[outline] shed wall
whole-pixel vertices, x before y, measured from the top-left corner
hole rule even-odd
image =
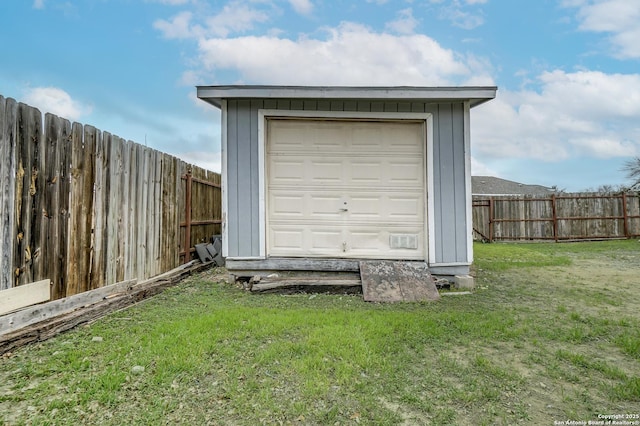
[[[227,144],[226,156],[227,178],[227,256],[231,258],[248,258],[260,256],[259,220],[258,109],[326,111],[399,112],[424,112],[433,114],[434,156],[434,193],[427,196],[434,196],[435,210],[434,214],[435,230],[435,263],[467,263],[467,228],[465,182],[465,174],[464,117],[468,110],[463,103],[443,103],[435,104],[412,102],[371,101],[299,100],[275,99],[255,99],[251,100],[228,100],[226,114],[227,140],[239,142]]]

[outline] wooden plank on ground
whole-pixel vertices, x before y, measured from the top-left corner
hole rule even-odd
[[[227,269],[232,273],[236,270],[274,270],[305,271],[355,272],[359,271],[359,262],[354,260],[340,259],[321,259],[275,258],[270,258],[262,260],[236,260],[228,259],[226,265]]]
[[[178,283],[184,278],[189,275],[210,267],[213,264],[190,263],[160,276],[145,281],[134,286],[124,294],[116,295],[93,304],[33,324],[5,334],[0,334],[0,355],[24,345],[48,339],[62,332],[99,318],[109,313],[129,306],[161,292],[165,289]]]
[[[259,292],[276,289],[282,289],[298,287],[357,287],[361,286],[361,280],[358,278],[330,278],[320,276],[322,277],[306,277],[266,278],[262,279],[258,282],[251,285],[251,291],[255,292]]]
[[[73,310],[99,302],[114,295],[124,293],[130,290],[136,284],[136,280],[130,280],[105,286],[98,289],[88,291],[39,305],[17,311],[10,314],[0,316],[0,335],[5,334],[41,321],[46,320]]]
[[[360,273],[362,281],[363,296],[365,301],[376,302],[423,301],[438,300],[440,297],[433,278],[429,272],[426,263],[420,262],[388,261],[369,260],[360,262]]]
[[[29,306],[51,300],[50,299],[50,280],[47,279],[36,282],[22,285],[12,288],[0,291],[0,315]]]

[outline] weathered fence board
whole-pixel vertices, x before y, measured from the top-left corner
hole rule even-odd
[[[198,220],[194,225],[190,247],[220,232],[220,175],[187,164],[178,159],[89,126],[71,122],[51,114],[43,115],[36,109],[0,95],[0,204],[2,208],[0,227],[3,237],[0,242],[0,291],[43,279],[51,279],[51,299],[58,299],[121,281],[135,279],[144,280],[172,269],[184,261],[180,254],[184,249],[183,223],[187,204]],[[193,183],[198,199],[185,200],[184,177],[189,169],[197,179]]]
[[[577,193],[546,196],[513,196],[473,197],[473,217],[474,239],[496,240],[571,240],[628,238],[640,235],[640,193],[612,194]]]
[[[61,209],[63,208],[61,188],[63,184],[62,172],[65,143],[58,143],[64,124],[60,118],[50,114],[45,114],[45,155],[46,161],[44,173],[44,179],[46,183],[45,204],[43,214],[44,218],[40,244],[42,252],[44,268],[40,276],[50,277],[51,282],[51,297],[56,297],[63,287],[62,276],[63,278],[61,258],[60,241],[62,235],[60,222],[65,220]]]
[[[14,261],[15,195],[16,157],[15,152],[16,146],[17,104],[15,100],[0,96],[0,181],[2,185],[0,189],[0,231],[3,236],[0,240],[0,291],[13,287],[14,275]]]
[[[43,148],[42,131],[42,116],[38,110],[20,102],[18,106],[17,120],[16,155],[17,166],[16,173],[16,208],[15,234],[18,242],[14,252],[14,264],[16,271],[14,286],[32,282],[37,280],[40,265],[39,256],[40,231],[43,204],[44,200],[42,196],[43,188],[42,179],[38,179],[38,175],[43,168],[44,157],[42,153]]]

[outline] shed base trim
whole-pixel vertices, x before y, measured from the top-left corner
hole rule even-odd
[[[226,258],[226,267],[229,273],[234,277],[239,277],[266,276],[272,273],[282,271],[297,271],[330,272],[340,273],[345,272],[360,272],[360,261],[347,259],[282,258],[252,259],[232,259]],[[464,276],[469,274],[470,270],[469,265],[462,265],[436,266],[429,265],[428,267],[431,274],[440,277],[445,277],[452,280],[455,276],[459,275]]]

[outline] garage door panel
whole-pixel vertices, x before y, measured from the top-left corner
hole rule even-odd
[[[421,159],[409,159],[411,160],[397,161],[388,161],[383,174],[386,184],[393,186],[400,185],[409,185],[421,188],[424,180],[423,177],[424,172],[422,167],[422,163]]]
[[[359,154],[371,152],[378,153],[409,153],[422,154],[421,144],[424,138],[422,124],[417,123],[413,124],[384,121],[376,122],[363,122],[328,120],[324,121],[298,120],[269,120],[269,138],[271,152],[307,152],[311,150],[319,152],[341,152],[347,154],[354,152]],[[277,140],[271,137],[275,132]]]
[[[377,161],[354,159],[351,163],[349,170],[350,174],[350,181],[354,184],[359,185],[366,184],[370,185],[383,183],[380,174],[383,169],[383,161]]]
[[[424,220],[424,197],[420,194],[416,194],[409,192],[392,196],[384,192],[371,193],[365,191],[351,195],[340,196],[323,191],[311,190],[303,195],[290,195],[292,190],[279,190],[269,194],[269,204],[272,204],[270,218],[273,223],[282,220],[299,220],[306,219],[312,222],[318,220],[331,220],[373,223],[377,223],[381,226],[398,222],[405,223],[422,224]]]
[[[380,220],[384,213],[383,203],[380,196],[364,195],[358,196],[351,196],[347,204],[348,212],[344,212],[349,214],[350,218],[356,219],[375,219]]]
[[[415,228],[408,227],[402,228],[397,228],[393,230],[387,229],[381,229],[376,232],[365,228],[361,229],[357,227],[348,231],[347,240],[347,246],[348,252],[356,256],[364,258],[397,258],[419,260],[424,258],[424,249],[423,244],[424,236],[422,232],[414,232]],[[409,236],[413,237],[412,240],[418,243],[415,248],[393,247],[391,240],[393,235]]]
[[[403,221],[412,220],[422,222],[424,221],[424,198],[420,195],[406,195],[404,196],[389,196],[386,203],[388,214],[385,218],[392,221],[403,220]]]
[[[310,208],[310,212],[309,217],[314,220],[326,219],[327,218],[339,219],[341,214],[340,207],[343,204],[342,197],[336,195],[332,195],[324,193],[319,194],[309,193],[308,196]]]
[[[268,163],[268,169],[272,186],[291,184],[302,185],[310,189],[330,184],[335,184],[345,187],[352,187],[365,186],[369,188],[386,190],[398,188],[405,188],[422,189],[424,181],[424,172],[421,158],[406,158],[402,159],[386,158],[373,160],[364,158],[351,158],[343,156],[328,156],[324,154],[322,158],[310,159],[301,154],[295,156],[276,156],[271,158]]]
[[[353,124],[353,128],[352,138],[348,146],[356,151],[397,152],[409,152],[420,153],[421,150],[416,142],[423,139],[422,125],[408,126],[407,123],[401,123],[380,121],[382,122],[364,122],[360,124]]]
[[[423,234],[410,227],[401,227],[373,230],[369,227],[354,226],[350,227],[311,225],[303,231],[298,227],[288,224],[273,226],[270,231],[270,238],[273,242],[271,246],[271,256],[292,256],[319,257],[336,256],[341,257],[341,255],[362,258],[396,258],[420,260],[424,258]],[[393,243],[394,236],[399,236],[398,241],[405,241],[405,247],[407,239],[416,242],[415,248],[404,248],[402,243],[398,245]]]
[[[317,253],[321,254],[333,252],[338,248],[343,246],[344,238],[344,232],[341,228],[337,230],[333,229],[315,229],[312,227],[309,233],[310,237],[309,239],[310,243],[310,253]]]
[[[294,217],[301,218],[305,216],[305,195],[293,195],[288,194],[273,194],[271,199],[273,216],[276,217],[286,217],[290,218]]]
[[[309,169],[310,174],[307,183],[312,184],[337,183],[344,181],[345,169],[346,169],[344,160],[336,158],[334,159],[330,159],[310,160],[309,163],[310,168]]]
[[[425,259],[425,200],[424,145],[423,124],[417,123],[293,120],[269,120],[267,148],[267,233],[268,256],[296,256],[416,259]]]
[[[271,172],[270,176],[273,185],[291,184],[293,183],[298,184],[305,182],[305,162],[303,158],[286,158],[272,157],[270,160],[269,168]]]
[[[298,254],[303,253],[304,239],[303,230],[295,227],[283,227],[274,229],[273,229],[270,236],[272,245],[274,251],[298,253]]]

